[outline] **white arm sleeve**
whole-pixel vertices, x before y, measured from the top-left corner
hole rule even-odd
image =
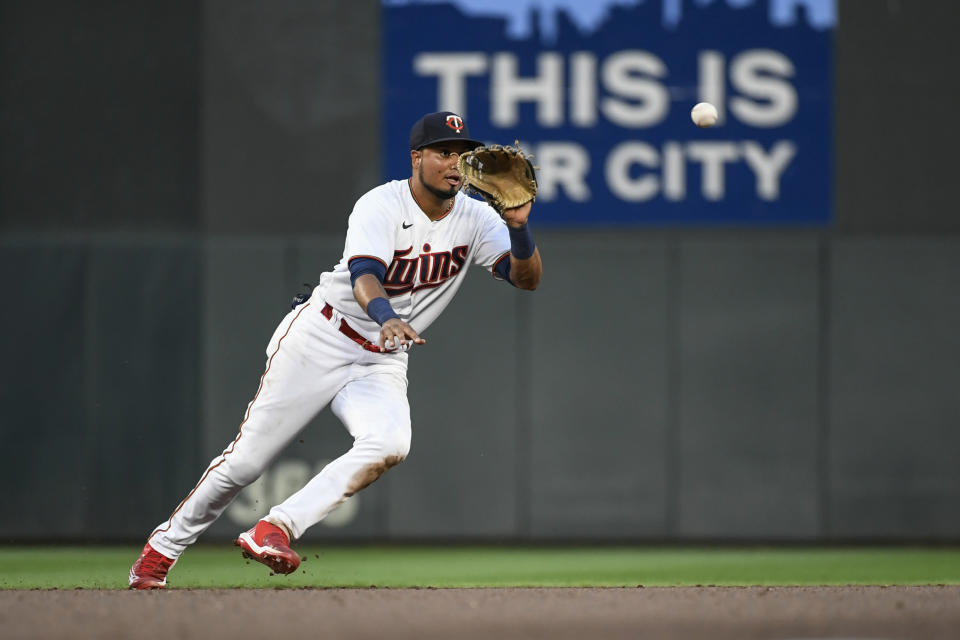
[[[360,257],[374,258],[383,263],[385,267],[389,266],[394,257],[396,226],[394,219],[396,215],[385,200],[369,192],[358,200],[349,218],[345,244],[344,258],[348,260]]]
[[[510,243],[509,232],[506,224],[500,216],[488,205],[483,205],[480,212],[481,220],[478,231],[476,249],[473,260],[475,264],[485,269],[499,279],[493,271],[494,266],[510,252]]]

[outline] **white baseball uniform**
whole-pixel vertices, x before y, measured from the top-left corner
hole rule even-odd
[[[420,334],[437,318],[461,286],[469,264],[479,265],[499,279],[494,269],[499,260],[509,259],[510,239],[505,222],[486,204],[458,193],[449,214],[433,222],[414,201],[408,180],[397,180],[372,189],[358,200],[350,217],[343,257],[332,271],[323,273],[309,301],[296,307],[281,321],[268,345],[266,368],[235,439],[212,461],[198,483],[169,518],[152,533],[148,541],[157,551],[174,560],[214,522],[242,488],[256,480],[317,413],[328,405],[354,438],[353,448],[329,464],[297,492],[271,510],[266,519],[287,529],[295,540],[344,500],[377,479],[382,473],[405,458],[410,448],[411,426],[407,396],[407,351],[381,352],[377,346],[381,327],[367,316],[354,297],[349,264],[355,258],[376,259],[387,267],[383,284],[395,312]]]

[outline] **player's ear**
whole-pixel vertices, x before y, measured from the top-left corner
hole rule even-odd
[[[411,164],[413,168],[416,168],[421,160],[422,156],[422,152],[419,150],[411,150]]]

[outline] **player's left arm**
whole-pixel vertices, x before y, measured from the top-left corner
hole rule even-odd
[[[505,210],[502,216],[509,230],[511,246],[509,280],[515,287],[528,290],[535,290],[539,284],[542,274],[542,264],[539,251],[534,242],[527,225],[533,202],[528,202],[519,207]]]

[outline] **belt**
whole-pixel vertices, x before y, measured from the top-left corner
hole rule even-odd
[[[358,344],[364,349],[376,353],[386,353],[386,351],[374,343],[365,338],[348,324],[345,320],[341,319],[338,330],[350,339]],[[320,313],[329,320],[332,320],[332,315],[333,309],[327,302]]]

